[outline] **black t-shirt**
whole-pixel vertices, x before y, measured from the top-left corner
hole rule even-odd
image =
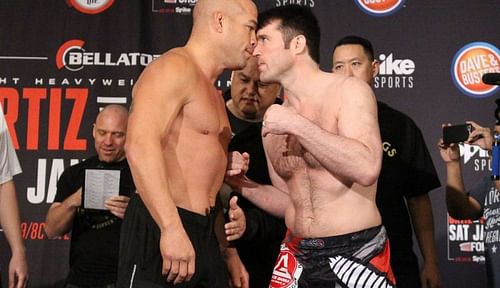
[[[408,210],[404,199],[423,194],[440,186],[440,182],[433,163],[420,130],[410,117],[378,101],[378,114],[381,136],[383,144],[383,158],[382,167],[378,182],[376,201],[382,217],[382,221],[387,230],[391,248],[391,265],[396,275],[400,271],[416,271],[418,277],[418,263],[413,250],[411,223]]]
[[[73,222],[71,233],[70,262],[70,271],[66,282],[77,285],[103,285],[115,283],[117,272],[120,229],[122,221],[108,211],[87,210],[79,208]],[[62,202],[68,197],[77,191],[83,185],[85,177],[85,169],[93,168],[114,169],[120,170],[120,195],[130,196],[135,190],[129,166],[126,160],[115,163],[105,163],[98,160],[97,155],[76,165],[70,167],[63,172],[57,183],[57,192],[54,202]]]
[[[241,196],[238,196],[238,205],[245,211],[247,222],[247,227],[244,235],[238,240],[234,242],[241,259],[249,273],[250,277],[250,287],[255,288],[268,287],[276,259],[278,255],[281,242],[283,239],[286,231],[286,227],[283,220],[272,216],[263,211]],[[262,122],[251,122],[242,120],[236,117],[226,108],[233,135],[229,145],[229,151],[247,152],[250,156],[250,166],[246,175],[251,179],[262,184],[271,184],[261,134]],[[231,98],[227,92],[224,97],[228,99]]]

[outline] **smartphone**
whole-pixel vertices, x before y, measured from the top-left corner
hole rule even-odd
[[[446,144],[454,143],[458,143],[466,141],[469,137],[470,133],[474,130],[471,124],[461,124],[457,125],[447,126],[443,127],[443,142]]]

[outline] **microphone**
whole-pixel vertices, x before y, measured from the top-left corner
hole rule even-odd
[[[493,85],[500,85],[500,73],[486,73],[482,75],[482,82],[486,84]]]

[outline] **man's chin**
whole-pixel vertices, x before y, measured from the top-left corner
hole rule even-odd
[[[110,163],[115,162],[115,155],[100,155],[99,158],[99,160],[103,162]]]

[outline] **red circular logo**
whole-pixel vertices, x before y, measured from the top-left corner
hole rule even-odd
[[[406,0],[355,0],[355,2],[364,12],[373,16],[386,16],[394,13],[402,7],[405,1]]]
[[[80,12],[87,14],[97,14],[102,12],[106,10],[113,5],[114,1],[115,0],[95,0],[91,1],[85,0],[69,0],[69,4],[73,7]]]

